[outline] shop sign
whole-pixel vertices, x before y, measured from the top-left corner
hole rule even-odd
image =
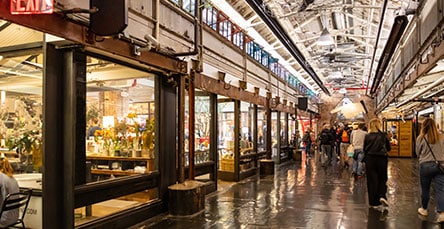
[[[10,10],[11,14],[17,15],[20,14],[49,14],[53,13],[53,0],[10,0]]]

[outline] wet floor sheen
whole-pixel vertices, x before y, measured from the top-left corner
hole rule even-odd
[[[365,178],[355,182],[349,171],[333,162],[331,166],[324,167],[315,159],[299,162],[290,161],[276,166],[275,176],[255,176],[236,183],[219,182],[219,190],[206,196],[204,213],[190,219],[180,219],[166,215],[157,217],[137,225],[133,228],[298,228],[373,228],[377,229],[388,228],[441,228],[436,222],[435,204],[432,196],[428,218],[420,218],[416,211],[419,206],[420,195],[417,160],[408,158],[389,158],[389,177],[387,198],[390,204],[387,211],[382,212],[368,208]]]

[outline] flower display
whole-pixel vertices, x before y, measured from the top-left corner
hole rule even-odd
[[[5,146],[10,150],[16,150],[26,163],[28,164],[32,162],[37,171],[42,164],[41,149],[42,139],[41,132],[42,126],[42,122],[40,119],[42,113],[41,108],[36,101],[22,97],[14,102],[15,112],[13,116],[2,116],[3,120],[13,121],[12,128],[1,128],[2,133],[6,138]]]

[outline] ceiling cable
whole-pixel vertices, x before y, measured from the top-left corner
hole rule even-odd
[[[369,73],[367,81],[367,85],[369,85],[375,59],[378,46],[379,40],[383,25],[383,21],[385,16],[386,7],[388,2],[388,0],[384,0],[382,7],[378,29],[375,46],[374,45],[374,50],[371,62]],[[368,90],[367,88],[366,93],[368,96]]]

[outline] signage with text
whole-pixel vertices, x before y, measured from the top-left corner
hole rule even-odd
[[[53,13],[53,0],[10,0],[10,10],[11,14],[16,14],[14,15],[21,14],[49,14]]]

